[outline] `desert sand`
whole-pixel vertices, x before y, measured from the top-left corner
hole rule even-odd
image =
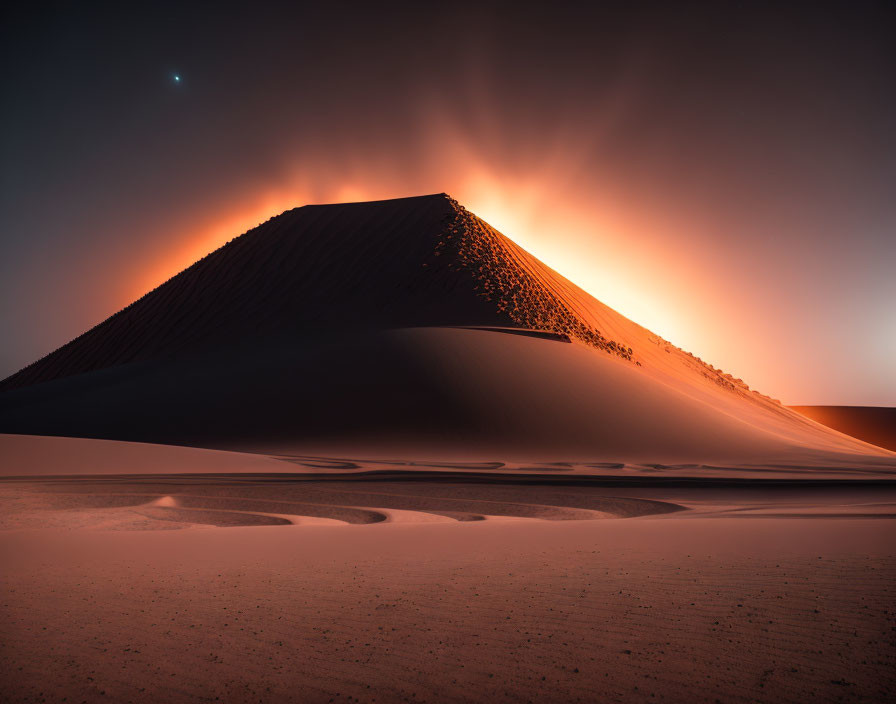
[[[0,553],[4,598],[0,613],[5,701],[596,701],[885,701],[893,698],[896,679],[894,588],[896,581],[896,488],[887,469],[861,470],[677,467],[364,460],[329,457],[271,456],[85,439],[1,436],[4,480],[0,484]]]
[[[294,465],[301,473],[241,474],[66,475],[8,479],[0,485],[3,600],[1,614],[4,701],[627,701],[887,701],[896,687],[894,587],[896,580],[896,492],[890,482],[713,479],[665,482],[666,476],[616,485],[597,476],[566,485],[542,468],[521,480],[518,472],[470,480],[464,469],[416,467],[412,480],[336,468],[336,460],[323,461],[328,477],[318,468]],[[162,453],[163,467],[181,453],[203,469],[200,449],[136,447]]]
[[[2,701],[453,702],[725,702],[886,701],[895,698],[896,453],[813,421],[653,334],[598,302],[443,194],[418,198],[293,209],[236,239],[73,341],[0,383],[0,644]]]

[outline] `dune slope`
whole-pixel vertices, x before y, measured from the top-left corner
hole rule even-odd
[[[794,412],[624,318],[554,272],[444,194],[388,201],[307,207],[287,211],[228,243],[90,331],[0,383],[0,432],[50,434],[160,442],[271,452],[329,447],[376,447],[416,453],[422,446],[441,457],[484,451],[503,458],[582,459],[623,461],[849,463],[895,455],[822,426]]]

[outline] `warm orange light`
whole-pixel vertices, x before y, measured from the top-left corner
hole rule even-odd
[[[353,181],[337,184],[331,175],[312,189],[303,183],[248,195],[221,214],[191,218],[180,228],[179,246],[161,254],[139,274],[125,304],[155,288],[228,241],[288,209],[311,203],[353,202],[444,191],[528,251],[614,309],[671,340],[679,339],[682,328],[682,317],[661,309],[650,287],[640,285],[633,264],[649,273],[654,252],[638,251],[635,257],[631,248],[619,245],[634,239],[623,223],[613,221],[612,212],[596,213],[594,203],[583,205],[570,198],[564,183],[557,178],[557,171],[528,174],[504,173],[490,165],[473,161],[464,165],[456,164],[449,181],[432,180],[432,185],[411,191],[394,176],[366,175],[359,168],[352,169]]]
[[[411,147],[420,157],[410,168],[406,156],[393,159],[374,144],[334,158],[330,153],[306,154],[293,167],[271,177],[271,183],[247,188],[238,200],[204,213],[188,213],[177,226],[179,245],[161,253],[138,273],[123,305],[155,287],[226,242],[284,210],[311,203],[352,202],[446,192],[551,267],[618,312],[689,351],[745,378],[753,387],[776,389],[742,371],[750,350],[761,350],[760,342],[748,337],[739,348],[726,344],[723,330],[730,330],[730,312],[710,293],[726,284],[716,262],[709,261],[694,243],[693,232],[675,233],[675,220],[662,205],[633,202],[628,193],[619,190],[612,173],[603,174],[583,161],[581,145],[556,139],[503,151],[493,145],[473,142],[463,130],[433,117],[428,132]]]
[[[269,192],[258,196],[238,205],[229,212],[212,218],[200,219],[186,227],[186,231],[179,237],[181,244],[170,252],[162,253],[159,258],[147,267],[145,272],[137,278],[133,297],[142,296],[182,271],[198,260],[222,246],[232,239],[255,227],[268,219],[300,204],[295,201],[302,196],[285,192]]]

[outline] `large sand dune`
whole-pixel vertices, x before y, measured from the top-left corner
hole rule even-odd
[[[722,702],[888,701],[894,698],[893,601],[896,454],[817,424],[673,346],[599,303],[449,199],[442,196],[292,210],[248,232],[69,344],[0,383],[0,701],[459,702]]]
[[[299,208],[282,214],[229,243],[95,328],[0,384],[0,431],[170,443],[271,453],[374,453],[407,459],[496,458],[500,460],[578,461],[669,464],[732,463],[849,466],[892,462],[896,455],[824,427],[784,407],[612,311],[550,269],[444,195],[381,202]]]

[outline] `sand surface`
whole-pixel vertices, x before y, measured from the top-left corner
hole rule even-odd
[[[438,482],[460,476],[470,482],[496,482],[508,480],[533,483],[586,484],[594,482],[635,485],[661,480],[667,485],[695,480],[724,482],[827,481],[851,482],[869,480],[885,481],[896,477],[896,456],[817,453],[805,450],[782,455],[779,460],[762,461],[755,455],[750,462],[725,462],[725,447],[721,446],[717,455],[708,450],[700,455],[702,462],[610,461],[605,453],[592,458],[582,454],[571,461],[565,452],[537,459],[496,459],[496,455],[475,455],[469,450],[462,455],[419,448],[422,454],[409,456],[377,446],[371,448],[341,448],[347,452],[354,449],[364,454],[313,454],[318,448],[305,448],[305,452],[236,452],[154,444],[78,438],[0,434],[0,477],[136,475],[218,475],[232,480],[240,474],[250,479],[290,474],[301,480],[325,479],[351,481],[398,479]],[[624,451],[610,457],[625,456]],[[655,461],[657,455],[645,455]]]
[[[878,702],[892,700],[896,689],[896,488],[887,471],[808,469],[597,467],[488,462],[390,462],[305,456],[285,458],[102,441],[7,436],[0,446],[32,460],[25,476],[0,480],[0,614],[1,700],[19,702],[361,701]],[[145,456],[140,472],[119,475],[114,469],[131,454]],[[83,464],[90,457],[103,470],[86,477]],[[232,471],[241,462],[257,471]]]
[[[464,701],[778,702],[891,700],[896,686],[894,521],[850,518],[696,518],[680,512],[655,517],[565,521],[533,520],[132,530],[15,529],[1,531],[3,605],[0,614],[4,701],[21,701]]]

